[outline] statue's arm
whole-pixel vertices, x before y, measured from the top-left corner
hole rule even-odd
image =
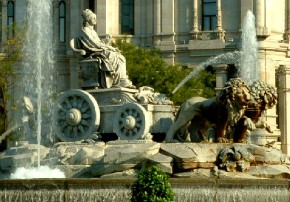
[[[80,54],[81,55],[86,55],[86,51],[82,49],[77,48],[76,42],[77,44],[76,40],[78,39],[73,38],[72,40],[71,38],[70,45],[71,49],[75,52]]]

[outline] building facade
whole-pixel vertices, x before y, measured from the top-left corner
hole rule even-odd
[[[81,12],[88,7],[97,14],[97,24],[95,28],[100,37],[111,36],[115,38],[123,37],[141,47],[155,47],[161,49],[163,59],[170,64],[177,64],[193,68],[212,57],[237,50],[241,47],[241,28],[246,14],[248,10],[252,11],[256,18],[256,27],[258,43],[258,52],[260,75],[260,79],[276,86],[279,94],[279,102],[276,108],[267,111],[266,117],[267,121],[276,131],[272,134],[262,134],[259,138],[264,144],[272,140],[281,142],[281,148],[285,153],[290,154],[290,134],[288,135],[290,128],[290,110],[288,102],[290,98],[290,52],[289,48],[290,38],[290,4],[288,0],[52,0],[54,28],[54,40],[56,47],[56,69],[58,76],[58,91],[64,91],[71,88],[78,88],[78,60],[70,48],[70,39],[78,36],[82,25]],[[11,26],[15,22],[21,22],[25,21],[27,0],[1,0],[2,28]],[[224,64],[216,67],[217,89],[222,87],[231,75],[232,64]],[[2,29],[1,42],[5,43],[9,35],[13,35],[13,31],[7,32]],[[13,90],[12,95],[17,96],[17,90]]]

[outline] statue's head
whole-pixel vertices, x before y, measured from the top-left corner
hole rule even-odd
[[[218,94],[217,97],[218,102],[223,103],[224,105],[228,104],[233,107],[242,108],[246,108],[248,105],[251,99],[250,91],[249,88],[241,78],[233,78],[225,84],[225,85]]]
[[[96,18],[96,14],[94,13],[89,9],[84,9],[86,10],[83,10],[82,14],[83,22],[83,26],[85,26],[89,24],[92,19],[92,18]]]
[[[273,108],[274,105],[277,104],[278,95],[275,87],[274,86],[263,81],[256,81],[250,86],[250,90],[252,99],[251,103],[251,107],[260,108],[260,110],[264,110]]]

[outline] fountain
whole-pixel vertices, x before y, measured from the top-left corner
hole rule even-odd
[[[34,119],[31,128],[31,130],[27,130],[29,123],[26,126],[25,140],[32,144],[37,144],[37,168],[19,168],[12,174],[12,178],[27,177],[37,178],[45,176],[47,177],[64,177],[64,174],[55,175],[56,171],[49,172],[49,166],[40,166],[41,150],[40,144],[49,145],[53,140],[53,129],[54,125],[52,109],[54,105],[53,96],[52,98],[54,85],[55,85],[53,76],[54,72],[54,64],[52,22],[52,1],[42,0],[38,1],[30,0],[27,5],[27,29],[26,38],[23,50],[24,59],[23,64],[26,73],[23,79],[23,91],[25,95],[23,101],[27,111],[29,111],[30,117],[27,115],[25,119]]]
[[[18,146],[7,149],[0,157],[1,180],[0,185],[0,201],[22,201],[130,201],[130,187],[135,180],[138,172],[145,162],[155,164],[172,177],[170,181],[176,194],[175,201],[225,201],[230,200],[237,201],[254,200],[273,201],[289,201],[290,195],[289,189],[290,163],[290,158],[270,145],[263,147],[252,144],[230,143],[193,143],[189,142],[175,143],[166,143],[154,142],[148,138],[150,132],[167,130],[172,118],[166,110],[172,107],[168,101],[148,87],[143,87],[141,91],[133,89],[90,89],[83,91],[76,89],[62,93],[56,106],[60,107],[58,119],[60,128],[58,136],[62,141],[56,142],[48,148],[44,142],[38,139],[39,145],[24,142],[20,142]],[[25,163],[28,167],[36,163],[33,160],[38,152],[38,167],[42,169],[42,174],[31,178],[57,178],[58,170],[50,169],[39,165],[49,165],[66,173],[66,179],[34,179],[26,180],[18,179],[26,177],[27,171],[20,173],[20,177],[15,173],[11,174],[16,168]],[[202,64],[185,79],[190,79],[205,66],[213,64],[228,63],[236,63],[241,56],[241,52],[235,52],[216,57]],[[34,17],[38,16],[37,10],[44,14],[49,13],[50,2],[45,0],[39,1],[29,1]],[[113,126],[119,127],[114,131],[121,134],[119,140],[106,142],[99,138],[101,132],[111,131]],[[47,122],[48,117],[40,117],[36,129],[38,136],[47,134],[41,127],[41,122]],[[32,104],[45,97],[50,98],[43,89],[41,94],[30,97]],[[31,63],[36,67],[43,66],[43,58]],[[53,66],[52,57],[49,52],[44,52],[43,57],[50,55],[47,63]],[[37,111],[36,116],[41,116],[43,107],[41,104],[36,107]],[[37,47],[42,41],[35,43],[29,39],[28,44]],[[38,81],[38,87],[41,88],[47,80]],[[38,55],[26,45],[25,50],[30,50],[33,56]],[[44,75],[51,75],[54,69],[49,69]],[[24,91],[33,93],[30,85]],[[42,69],[38,78],[44,78]],[[115,104],[107,106],[108,101]],[[46,45],[52,50],[51,43]],[[100,115],[105,118],[100,121],[99,116]],[[94,130],[100,125],[99,131]],[[42,175],[49,172],[50,176]],[[50,18],[46,16],[43,22]],[[165,115],[166,122],[162,122]],[[39,24],[30,24],[36,27]],[[148,120],[151,125],[146,125]],[[179,86],[183,86],[185,80]],[[121,119],[115,119],[118,115]],[[36,168],[35,172],[40,172]]]
[[[256,36],[255,17],[252,12],[248,10],[243,22],[242,30],[241,51],[235,51],[215,56],[200,64],[185,78],[183,79],[173,91],[172,93],[176,93],[187,81],[193,77],[197,76],[198,73],[206,67],[211,65],[226,64],[234,64],[239,67],[238,72],[238,76],[244,79],[244,80],[249,86],[255,81],[259,80],[260,76],[259,74],[258,57],[258,44]]]

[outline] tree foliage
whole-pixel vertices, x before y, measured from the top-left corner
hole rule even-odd
[[[163,172],[158,166],[154,165],[155,166],[149,166],[147,167],[138,174],[138,178],[136,182],[131,186],[132,196],[131,201],[134,202],[166,202],[173,201],[174,199],[174,193],[169,182],[169,179],[166,173]]]
[[[192,78],[181,87],[176,93],[172,94],[172,92],[179,83],[189,74],[191,70],[187,68],[176,65],[177,66],[171,66],[166,63],[161,57],[160,51],[154,48],[145,49],[143,48],[139,48],[135,45],[131,43],[126,43],[124,40],[120,39],[115,41],[112,45],[118,47],[122,53],[125,57],[127,62],[127,68],[128,74],[133,83],[138,87],[145,86],[149,86],[154,88],[156,92],[159,92],[164,94],[172,100],[176,104],[180,104],[189,98],[195,96],[212,97],[215,93],[214,86],[215,88],[215,77],[212,71],[204,70],[199,73],[195,78]]]
[[[8,90],[12,87],[13,84],[9,80],[16,75],[15,74],[13,67],[16,61],[20,60],[22,55],[21,53],[24,40],[24,38],[25,28],[23,27],[16,26],[16,24],[15,24],[9,29],[13,29],[13,33],[12,37],[8,37],[6,40],[1,43],[0,64],[0,133],[3,133],[6,129],[7,109],[7,102],[9,98]],[[11,32],[12,31],[7,28],[6,29],[6,36],[9,36]]]

